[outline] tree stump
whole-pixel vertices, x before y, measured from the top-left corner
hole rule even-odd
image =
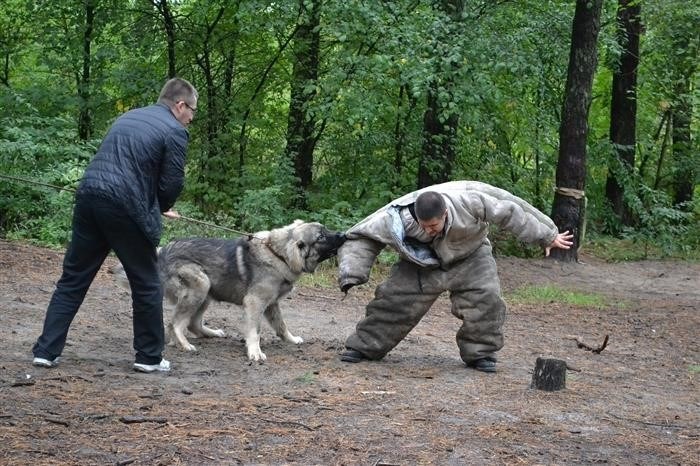
[[[566,373],[567,365],[565,361],[556,359],[547,359],[538,357],[536,363],[532,379],[531,388],[548,391],[556,391],[565,388],[566,380]]]

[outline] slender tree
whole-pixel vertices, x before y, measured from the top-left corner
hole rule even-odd
[[[613,210],[623,225],[631,225],[633,221],[631,210],[624,200],[625,180],[635,167],[635,160],[637,105],[637,71],[639,63],[639,43],[641,28],[641,0],[618,0],[617,23],[617,34],[621,55],[613,73],[610,118],[610,138],[616,158],[608,172],[606,187],[606,196]]]
[[[169,4],[168,0],[152,0],[154,6],[158,12],[166,35],[167,52],[168,60],[168,78],[176,77],[177,73],[176,54],[176,24],[172,9]]]
[[[81,140],[86,140],[90,139],[93,128],[91,104],[91,80],[92,58],[91,48],[93,39],[93,33],[95,25],[95,13],[97,0],[86,0],[84,3],[84,17],[82,43],[82,68],[80,71],[76,70],[76,79],[79,102],[78,127],[78,135]]]
[[[294,38],[293,53],[294,60],[291,81],[291,92],[287,128],[287,143],[285,151],[286,159],[293,162],[295,177],[298,183],[297,190],[299,196],[297,200],[298,207],[302,208],[306,207],[304,192],[312,183],[313,163],[313,154],[316,142],[316,130],[317,120],[313,113],[307,111],[307,103],[313,99],[316,94],[319,64],[321,0],[299,0],[300,17],[299,24]]]
[[[693,142],[691,127],[693,112],[693,87],[692,83],[693,77],[697,70],[697,61],[691,57],[697,58],[698,46],[698,34],[696,30],[694,40],[687,34],[677,37],[674,45],[678,55],[675,70],[674,102],[671,108],[672,130],[673,176],[673,204],[682,206],[686,209],[690,209],[700,165],[700,156]]]
[[[689,89],[689,83],[679,83],[679,93],[682,97],[678,99],[673,109],[672,144],[674,162],[673,193],[674,204],[688,210],[691,208],[690,203],[693,199],[693,194],[697,179],[698,167],[700,163],[700,157],[693,148],[693,141],[691,135],[691,125],[693,109]]]
[[[24,2],[16,0],[3,2],[3,10],[0,15],[0,83],[7,87],[11,87],[11,82],[12,66],[14,58],[21,54],[22,50],[33,40],[31,28],[31,22],[32,20],[28,11],[28,5]]]
[[[600,19],[603,0],[577,0],[573,21],[567,78],[559,135],[560,142],[556,175],[556,189],[552,211],[552,218],[561,231],[568,230],[574,233],[574,245],[570,250],[554,249],[551,256],[558,260],[571,262],[578,260],[578,252],[585,216],[586,149],[588,129],[588,113],[591,100],[592,85],[597,63],[597,40],[600,28]]]

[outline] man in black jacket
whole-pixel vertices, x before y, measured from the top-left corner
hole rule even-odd
[[[191,123],[197,108],[198,93],[190,83],[182,79],[174,78],[166,82],[156,104],[127,112],[114,122],[84,174],[77,191],[73,215],[72,238],[63,262],[63,272],[48,306],[42,333],[33,348],[33,364],[42,367],[55,367],[65,345],[69,328],[93,280],[109,252],[113,250],[123,265],[131,286],[133,310],[133,346],[136,351],[134,369],[141,372],[170,371],[170,362],[162,358],[164,342],[162,291],[157,268],[157,249],[162,231],[161,214],[177,218],[177,213],[170,210],[183,187],[188,134],[186,127]]]

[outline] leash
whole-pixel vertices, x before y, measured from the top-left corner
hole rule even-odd
[[[256,238],[253,233],[245,232],[208,222],[185,216],[178,214],[180,216],[176,218],[170,217],[165,217],[172,219],[181,219],[193,223],[202,225],[208,227],[222,230],[234,233],[243,236],[247,236],[249,239]],[[14,181],[35,185],[53,188],[54,189],[76,193],[76,189],[64,187],[13,176],[2,174],[0,174],[0,178],[8,179]]]
[[[179,217],[174,219],[182,219],[194,223],[209,227],[231,232],[242,236],[246,236],[250,238],[255,238],[254,233],[245,232],[237,230],[223,226],[208,222],[196,219],[179,214],[178,213]],[[173,218],[171,217],[165,217],[168,218]]]
[[[3,178],[7,179],[41,186],[50,187],[55,189],[60,190],[71,192],[76,192],[76,190],[72,188],[63,187],[46,183],[39,182],[22,178],[12,176],[8,175],[0,174],[0,178]]]

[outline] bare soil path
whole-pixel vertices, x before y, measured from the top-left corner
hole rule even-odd
[[[654,261],[612,264],[585,257],[584,264],[563,265],[552,261],[498,258],[505,296],[523,285],[546,285],[603,295],[622,306],[602,309],[551,302],[545,305],[511,303],[496,375],[465,369],[453,339],[459,323],[450,313],[449,301],[442,297],[415,330],[381,362],[354,364],[341,363],[337,356],[372,295],[372,287],[355,288],[345,300],[335,289],[298,287],[282,306],[292,332],[306,339],[300,346],[286,345],[265,328],[262,346],[269,359],[265,364],[249,364],[239,330],[240,312],[234,306],[214,305],[207,322],[226,330],[228,338],[197,341],[198,352],[190,354],[169,347],[166,354],[175,367],[169,375],[132,373],[130,298],[101,271],[75,321],[59,368],[48,370],[31,367],[31,346],[40,332],[47,303],[60,272],[62,253],[0,239],[0,464],[281,465],[552,464],[691,465],[700,463],[700,263]],[[535,361],[538,356],[563,359],[581,371],[567,373],[567,389],[550,393],[529,389]],[[575,335],[596,346],[609,334],[608,347],[598,355],[579,348],[566,335]]]

